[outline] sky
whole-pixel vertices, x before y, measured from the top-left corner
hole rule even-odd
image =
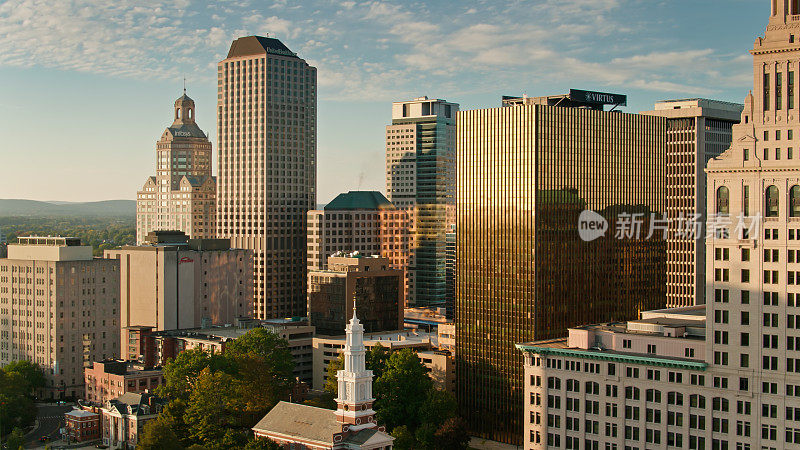
[[[318,203],[326,203],[339,193],[359,189],[384,191],[384,127],[391,122],[391,103],[425,95],[459,103],[462,110],[499,106],[501,95],[555,95],[576,88],[629,95],[626,112],[649,111],[658,100],[701,97],[741,103],[752,86],[752,60],[749,52],[756,37],[763,34],[769,15],[769,0],[431,0],[427,1],[341,0],[173,0],[169,2],[113,0],[0,0],[0,198],[70,201],[133,199],[149,175],[155,175],[155,143],[171,121],[174,100],[181,95],[185,76],[188,95],[195,100],[198,125],[210,136],[216,156],[216,64],[225,57],[234,38],[255,34],[276,37],[318,70]]]

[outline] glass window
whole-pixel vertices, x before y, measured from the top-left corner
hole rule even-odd
[[[795,185],[790,188],[790,217],[800,217],[800,186]]]
[[[719,214],[729,214],[729,190],[726,186],[722,186],[717,189],[717,205],[716,212]]]
[[[778,207],[779,203],[778,194],[778,188],[773,185],[767,188],[765,194],[765,203],[766,207],[765,216],[768,217],[778,217]]]

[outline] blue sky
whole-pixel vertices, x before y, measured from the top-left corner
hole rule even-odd
[[[498,106],[502,94],[550,95],[576,88],[628,94],[630,113],[652,108],[653,102],[668,98],[702,97],[741,102],[752,84],[752,64],[748,50],[765,28],[769,12],[768,0],[437,0],[433,1],[287,0],[149,1],[103,0],[0,0],[0,198],[75,201],[133,198],[148,176],[155,173],[155,142],[171,120],[172,103],[180,94],[185,74],[189,95],[196,101],[198,122],[215,144],[216,63],[225,56],[232,40],[239,36],[270,33],[319,69],[318,202],[325,203],[341,192],[353,189],[384,189],[384,127],[390,120],[391,102],[425,95],[460,103],[462,110]]]

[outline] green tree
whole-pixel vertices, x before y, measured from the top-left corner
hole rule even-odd
[[[24,428],[34,422],[37,411],[33,401],[29,395],[30,389],[30,385],[19,372],[7,372],[0,367],[0,436],[4,436],[10,433],[14,427]]]
[[[237,395],[234,377],[224,372],[213,372],[208,368],[204,368],[197,377],[187,405],[184,418],[188,431],[190,440],[195,443],[199,443],[209,448],[214,448],[229,440],[228,431],[241,426],[236,413],[241,410],[245,401]]]
[[[324,391],[329,393],[336,397],[338,394],[338,382],[337,377],[338,371],[344,369],[344,358],[342,353],[340,353],[337,358],[330,361],[326,370],[327,374],[327,378],[323,387]]]
[[[390,430],[401,425],[407,425],[410,430],[416,430],[420,422],[419,412],[427,399],[430,391],[433,387],[432,381],[427,374],[427,369],[421,362],[415,353],[409,349],[404,349],[399,351],[392,352],[389,358],[383,375],[374,382],[374,386],[376,418]]]
[[[164,384],[158,388],[158,394],[165,398],[187,400],[195,389],[194,384],[201,371],[207,368],[214,372],[222,370],[233,371],[227,359],[218,353],[209,353],[198,348],[184,351],[165,365],[164,370]]]
[[[366,364],[367,368],[373,371],[374,378],[377,379],[382,376],[386,369],[390,355],[390,351],[385,347],[379,343],[372,347],[366,355]]]
[[[287,398],[295,381],[293,376],[294,362],[286,340],[274,333],[264,328],[255,328],[230,343],[226,346],[225,355],[236,368],[238,381],[237,386],[240,395],[244,402],[244,410],[250,418],[246,425],[251,427],[279,401]]]
[[[24,436],[23,431],[19,427],[15,427],[11,433],[7,438],[6,445],[8,449],[24,449]]]
[[[137,450],[180,450],[184,449],[172,428],[172,424],[169,419],[160,415],[159,417],[146,423],[143,429],[137,445]]]
[[[19,376],[19,380],[23,383],[21,389],[28,395],[33,395],[36,389],[43,388],[46,382],[43,370],[38,364],[25,360],[13,362],[4,367],[5,372],[10,375],[15,374]]]
[[[415,449],[417,445],[416,440],[413,433],[411,433],[407,426],[402,425],[395,428],[391,433],[392,436],[395,437],[394,445],[394,449],[399,450],[411,450]]]
[[[436,448],[451,449],[467,449],[470,439],[466,423],[461,417],[450,417],[444,421],[435,434],[435,440]]]

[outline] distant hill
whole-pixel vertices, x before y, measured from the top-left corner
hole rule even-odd
[[[136,212],[136,202],[132,200],[113,200],[93,202],[49,202],[19,199],[0,199],[0,216],[120,216],[134,216]]]

